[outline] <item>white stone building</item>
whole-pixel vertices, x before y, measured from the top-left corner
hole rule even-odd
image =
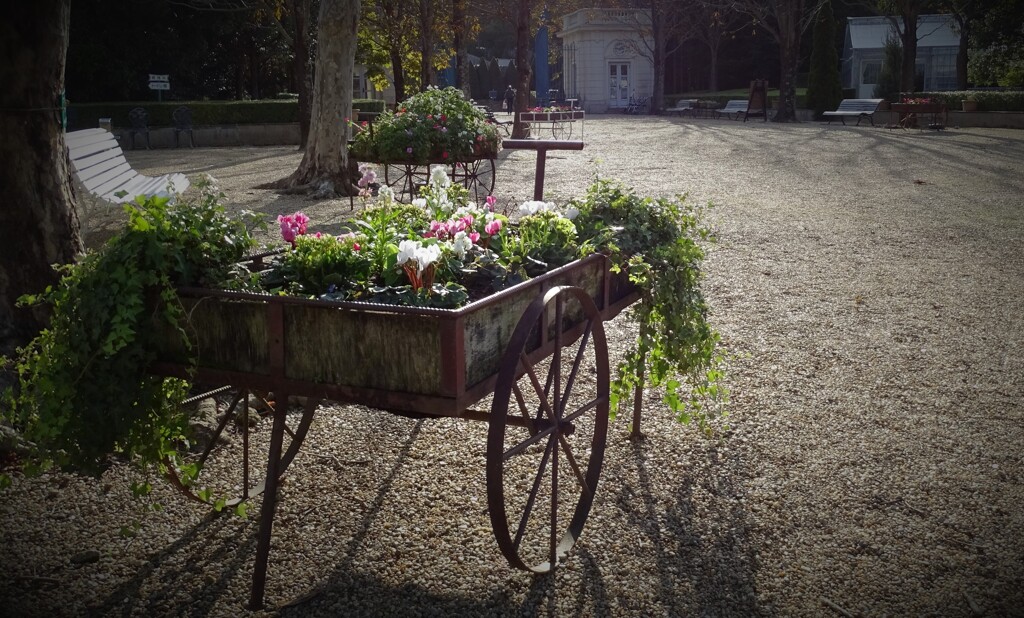
[[[566,98],[577,99],[577,105],[592,113],[601,113],[625,109],[631,98],[650,97],[653,91],[654,74],[652,61],[641,52],[646,52],[645,40],[650,43],[650,11],[641,9],[580,9],[563,17],[563,28],[559,34],[563,45],[563,86]]]

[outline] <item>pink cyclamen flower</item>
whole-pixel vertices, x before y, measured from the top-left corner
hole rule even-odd
[[[310,218],[300,211],[290,215],[279,215],[277,219],[280,226],[282,238],[294,246],[296,237],[306,233],[307,225]]]
[[[473,243],[478,243],[478,242],[480,238],[480,234],[477,232],[470,232],[468,236]]]
[[[496,235],[500,232],[502,225],[502,220],[496,219],[489,222],[485,225],[485,232],[490,236]]]
[[[497,199],[494,195],[488,195],[485,200],[485,202],[487,209],[493,212]],[[500,224],[499,227],[500,230]]]

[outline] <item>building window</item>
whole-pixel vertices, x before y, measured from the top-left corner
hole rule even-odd
[[[368,98],[367,93],[367,81],[364,73],[354,72],[353,75],[353,98]]]
[[[955,90],[957,86],[956,71],[956,48],[944,48],[934,50],[932,56],[932,64],[931,79],[926,81],[926,88],[929,90]]]

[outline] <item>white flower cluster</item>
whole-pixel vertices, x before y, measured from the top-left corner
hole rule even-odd
[[[576,218],[579,214],[579,210],[573,207],[566,209],[564,213],[560,211],[558,207],[552,202],[534,201],[527,201],[520,205],[519,211],[521,215],[526,216],[534,215],[540,212],[550,212],[571,220]]]
[[[397,265],[404,266],[411,262],[415,262],[419,273],[422,274],[425,268],[437,261],[441,254],[441,248],[436,244],[431,244],[424,246],[421,242],[412,240],[402,240],[399,245],[399,252],[397,258]]]

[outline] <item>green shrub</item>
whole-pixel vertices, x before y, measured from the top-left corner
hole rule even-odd
[[[949,110],[957,110],[961,108],[961,101],[971,96],[978,104],[978,111],[1007,111],[1020,112],[1024,111],[1024,91],[942,91],[940,92],[927,92],[915,93],[915,98],[929,98],[945,104]]]
[[[237,101],[190,101],[91,103],[69,105],[70,130],[97,127],[99,118],[111,118],[115,127],[130,127],[129,112],[136,107],[143,107],[149,114],[149,127],[173,126],[172,115],[174,110],[183,105],[188,106],[192,113],[193,125],[200,126],[289,123],[298,122],[298,102],[294,99],[284,100]],[[384,111],[384,101],[358,99],[353,101],[353,109],[363,111]]]

